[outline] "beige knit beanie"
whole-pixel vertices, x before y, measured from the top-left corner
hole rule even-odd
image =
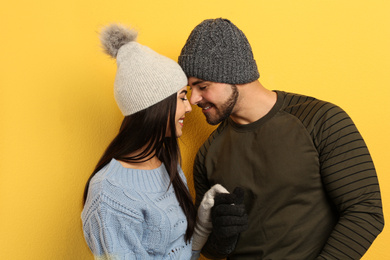
[[[149,107],[165,99],[187,85],[187,78],[180,66],[174,61],[164,56],[157,53],[148,47],[140,44],[136,42],[137,32],[122,25],[118,24],[111,24],[101,31],[100,39],[106,53],[116,59],[117,65],[117,71],[114,86],[114,93],[115,99],[123,115],[126,116],[133,114]]]

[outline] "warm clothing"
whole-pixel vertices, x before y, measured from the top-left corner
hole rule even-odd
[[[248,228],[248,215],[247,215],[244,203],[244,190],[240,187],[236,187],[232,193],[219,193],[215,195],[214,201],[214,205],[211,209],[211,213],[212,229],[207,241],[208,248],[212,249],[218,254],[213,256],[223,258],[234,250],[240,234]]]
[[[252,49],[244,33],[228,19],[219,18],[215,19],[207,19],[202,22],[193,29],[184,46],[178,59],[178,62],[188,77],[195,77],[207,81],[232,84],[243,84],[257,80],[260,76],[258,70],[256,62],[254,59]]]
[[[176,198],[173,187],[170,183],[170,179],[164,164],[154,170],[141,170],[125,168],[114,159],[92,178],[89,188],[88,197],[82,213],[83,230],[86,241],[96,259],[191,259],[191,243],[186,243],[184,237],[187,227],[187,220]],[[181,169],[178,173],[186,184],[186,179]]]
[[[148,47],[137,42],[136,39],[138,32],[120,24],[110,24],[101,30],[100,38],[104,51],[113,58],[116,59],[117,67],[116,75],[114,85],[114,96],[118,106],[124,116],[128,116],[136,113],[154,105],[174,94],[187,85],[187,77],[177,62],[156,52]]]
[[[197,211],[197,216],[192,243],[192,248],[194,251],[198,251],[202,249],[207,240],[212,229],[212,222],[210,214],[211,214],[211,210],[214,205],[214,198],[216,194],[223,193],[229,193],[222,185],[216,184],[209,190],[205,193]]]
[[[195,160],[194,171],[194,180],[196,192],[196,205],[198,206],[205,192],[216,183],[223,185],[230,193],[237,185],[245,189],[245,203],[249,217],[249,228],[241,234],[234,252],[230,255],[229,259],[284,259],[360,259],[383,228],[384,224],[380,192],[375,169],[366,144],[349,116],[340,108],[332,104],[310,97],[277,91],[277,102],[267,115],[255,122],[245,125],[237,125],[230,118],[222,122],[200,149]],[[209,256],[215,253],[207,243],[202,252]]]

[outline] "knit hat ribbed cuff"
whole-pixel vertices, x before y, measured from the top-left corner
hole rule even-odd
[[[178,62],[180,66],[181,66],[187,77],[195,77],[206,81],[210,81],[222,83],[233,84],[245,84],[257,80],[260,76],[258,71],[256,62],[254,59],[250,60],[243,60],[235,61],[231,59],[230,60],[222,59],[212,59],[212,60],[207,57],[188,55],[180,55]]]
[[[196,77],[200,79],[209,81],[232,84],[243,84],[251,82],[259,78],[258,68],[254,59],[251,47],[244,33],[230,21],[226,19],[219,18],[215,19],[209,19],[205,20],[195,27],[188,38],[183,48],[179,57],[179,63],[188,77]]]
[[[157,103],[174,94],[182,88],[187,86],[187,77],[179,65],[173,60],[154,51],[148,47],[136,42],[137,32],[122,25],[113,24],[104,28],[101,33],[101,41],[104,49],[107,54],[116,59],[117,63],[117,71],[114,84],[114,95],[119,108],[124,116],[127,116],[136,113]]]

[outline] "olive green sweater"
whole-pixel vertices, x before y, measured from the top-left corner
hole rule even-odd
[[[383,228],[384,224],[380,192],[375,169],[366,144],[349,116],[340,108],[332,104],[310,97],[277,91],[277,102],[267,115],[255,122],[245,125],[237,125],[230,118],[221,123],[199,150],[194,165],[194,180],[196,191],[196,206],[200,203],[204,193],[215,184],[220,183],[231,192],[238,185],[245,189],[245,203],[249,218],[249,229],[240,235],[236,248],[228,259],[270,259],[274,260],[299,259],[360,259]],[[206,244],[202,252],[207,256],[218,255]]]

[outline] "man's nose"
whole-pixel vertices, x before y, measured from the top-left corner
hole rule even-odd
[[[201,101],[202,97],[199,92],[199,91],[194,88],[193,88],[191,92],[190,101],[191,104],[194,105],[198,104]]]

